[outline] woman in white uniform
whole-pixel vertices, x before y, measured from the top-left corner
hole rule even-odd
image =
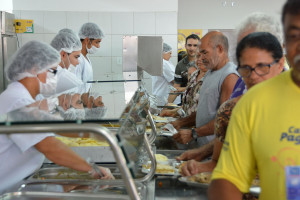
[[[172,53],[172,49],[170,45],[163,43],[163,72],[162,76],[152,76],[152,94],[158,96],[158,97],[160,101],[159,105],[164,105],[167,103],[167,99],[169,95],[170,90],[169,86],[172,86],[174,83],[175,66],[169,61],[171,57]],[[177,97],[174,102],[174,104],[179,104],[180,102],[180,97]]]
[[[42,165],[44,159],[44,155],[50,160],[57,164],[77,170],[91,173],[97,178],[97,173],[93,169],[85,160],[77,155],[68,147],[50,134],[12,134],[6,135],[0,134],[0,194],[4,192],[15,184],[31,174]],[[47,44],[36,41],[30,41],[17,51],[5,68],[6,76],[11,82],[8,87],[0,96],[0,114],[6,113],[33,103],[37,94],[42,93],[47,86],[46,80],[48,70],[57,66],[60,61],[60,56],[57,51]],[[104,175],[103,179],[113,178],[107,169],[100,167],[100,169]]]
[[[92,65],[90,61],[87,56],[87,54],[95,54],[100,48],[100,42],[101,42],[104,35],[102,31],[98,26],[97,24],[93,23],[84,23],[80,29],[79,34],[78,34],[82,44],[81,55],[79,59],[79,63],[76,67],[75,72],[76,76],[80,79],[85,83],[88,81],[92,81],[93,79],[93,70]],[[87,93],[91,86],[91,84],[87,84],[86,91]]]

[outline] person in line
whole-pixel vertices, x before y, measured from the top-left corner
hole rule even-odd
[[[79,59],[79,63],[76,67],[75,72],[76,76],[85,83],[86,83],[93,80],[93,71],[92,64],[90,60],[87,55],[90,54],[95,54],[100,48],[100,44],[104,36],[104,34],[97,24],[89,22],[82,25],[80,29],[78,34],[82,44],[81,54]],[[84,92],[88,92],[91,86],[91,84],[86,84],[86,91]]]
[[[228,100],[232,92],[234,86],[239,76],[236,70],[236,66],[231,62],[229,62],[228,53],[228,40],[226,36],[220,32],[216,31],[213,31],[206,34],[201,40],[200,47],[200,51],[203,64],[208,70],[206,74],[200,91],[198,103],[197,112],[192,114],[188,117],[172,122],[173,126],[177,129],[184,126],[187,127],[196,125],[196,129],[180,129],[178,133],[173,136],[176,141],[182,144],[186,144],[194,140],[198,139],[198,146],[201,146],[211,141],[214,137],[214,120],[218,109],[221,104]]]
[[[284,59],[280,43],[272,34],[265,32],[256,32],[250,34],[243,39],[238,46],[236,54],[240,56],[238,58],[238,63],[244,63],[239,65],[238,70],[248,89],[252,88],[255,85],[276,76],[282,72],[284,64]],[[215,132],[216,138],[214,142],[214,149],[212,157],[209,161],[202,162],[198,162],[194,160],[190,160],[182,169],[182,176],[190,176],[202,172],[213,171],[218,161],[219,157],[224,141],[229,120],[233,109],[242,96],[241,96],[228,100],[220,106],[215,122]],[[271,64],[269,64],[271,59],[275,61]],[[250,61],[256,65],[249,65]],[[252,66],[256,66],[255,70]]]
[[[242,39],[249,34],[253,32],[268,32],[272,34],[277,37],[278,40],[282,46],[283,48],[283,34],[282,27],[279,21],[278,21],[273,17],[266,14],[264,13],[256,12],[251,14],[244,19],[242,21],[238,26],[236,29],[237,35],[237,40],[238,42]],[[237,82],[232,93],[230,98],[234,98],[237,97],[241,95],[247,91],[247,89],[244,82],[243,83],[242,77],[240,77]]]
[[[283,44],[283,34],[282,29],[279,22],[278,22],[270,16],[263,13],[253,13],[244,19],[237,27],[237,44],[244,37],[248,34],[253,33],[250,31],[257,32],[269,32],[277,38],[281,45]],[[212,154],[219,154],[222,147],[222,141],[216,139],[206,145],[199,148],[187,151],[180,155],[177,159],[180,160],[190,160],[194,159],[196,161],[201,161],[206,158],[210,155],[213,150],[215,152]],[[215,135],[225,135],[227,124],[229,123],[224,120],[229,120],[229,118],[222,116],[224,114],[219,114],[217,115],[223,118],[216,118],[215,129]],[[245,84],[241,76],[237,82],[234,90],[231,95],[230,99],[240,96],[247,91],[245,88]],[[210,170],[216,166],[212,164]],[[222,113],[224,112],[219,110],[218,113]],[[214,157],[220,157],[215,155]],[[204,168],[201,170],[205,170]]]
[[[180,92],[185,91],[185,87],[187,86],[188,80],[188,68],[191,66],[196,66],[195,62],[196,58],[196,54],[197,48],[198,45],[200,40],[199,36],[195,34],[192,34],[187,37],[185,41],[186,55],[179,61],[178,62],[175,69],[174,82],[174,87],[178,90],[175,92]],[[174,100],[174,96],[173,94],[169,96],[168,101],[168,102],[173,103],[172,101]],[[180,53],[178,57],[182,56],[181,55]]]
[[[44,155],[50,160],[57,164],[77,170],[85,172],[90,172],[95,177],[99,177],[93,168],[82,158],[76,154],[67,146],[55,138],[53,134],[18,134],[0,135],[0,159],[6,163],[0,165],[0,193],[4,192],[15,184],[31,174],[36,170],[41,167],[44,159]],[[43,94],[44,90],[43,88],[47,88],[47,70],[57,67],[60,62],[61,58],[57,50],[44,43],[36,41],[30,41],[20,48],[11,58],[5,67],[6,77],[11,82],[5,91],[0,94],[0,114],[4,114],[34,103],[36,97],[39,93]],[[99,168],[104,175],[101,179],[109,179],[113,177],[108,169],[100,167]]]
[[[174,77],[175,69],[174,65],[170,62],[170,60],[172,53],[172,48],[169,44],[163,43],[163,72],[161,76],[152,76],[152,91],[153,95],[156,95],[159,99],[159,103],[161,107],[167,103],[167,98],[170,91],[170,90],[169,86],[173,86],[174,82]],[[181,99],[177,98],[174,103],[179,104]]]
[[[204,77],[207,71],[206,67],[203,65],[200,52],[200,45],[198,45],[197,56],[196,55],[197,61],[196,59],[197,68],[193,66],[189,67],[188,71],[189,77],[189,81],[187,85],[186,89],[183,95],[182,102],[182,108],[186,115],[188,116],[192,114],[194,112],[196,112],[199,98],[200,89],[204,79]],[[178,108],[176,109],[171,109],[173,110],[166,109],[162,110],[160,116],[170,116],[175,117],[179,114],[177,112]]]
[[[300,161],[299,156],[300,148],[298,141],[299,120],[297,116],[300,111],[299,99],[300,99],[300,55],[299,51],[300,37],[300,2],[297,0],[287,0],[283,8],[282,17],[288,61],[291,66],[291,70],[285,72],[252,88],[239,100],[232,113],[221,154],[217,165],[212,176],[212,181],[208,190],[209,199],[229,200],[241,199],[242,193],[248,192],[252,181],[258,171],[259,174],[261,191],[260,199],[265,200],[269,199],[276,200],[295,199],[299,197],[298,188],[290,188],[291,184],[291,175],[294,171],[298,175]],[[269,60],[271,65],[276,60]],[[241,66],[248,63],[240,63]]]

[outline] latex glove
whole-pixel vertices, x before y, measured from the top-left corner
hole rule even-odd
[[[89,172],[94,178],[99,179],[115,179],[110,170],[110,169],[103,167],[97,166],[100,170],[102,174],[102,176],[99,175],[99,173],[97,173],[95,169],[93,169],[90,171]]]

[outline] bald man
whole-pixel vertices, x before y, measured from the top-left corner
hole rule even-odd
[[[186,144],[194,140],[198,140],[198,147],[206,144],[214,138],[214,120],[218,109],[221,104],[227,100],[228,100],[233,90],[235,84],[239,77],[239,76],[236,70],[236,65],[229,61],[228,54],[228,38],[220,32],[216,31],[208,32],[201,40],[200,51],[203,63],[208,70],[204,79],[203,84],[200,90],[200,95],[197,112],[184,119],[180,120],[175,126],[177,128],[196,125],[196,129],[183,129],[173,136],[176,141],[183,144]]]

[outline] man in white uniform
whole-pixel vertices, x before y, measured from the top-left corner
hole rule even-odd
[[[76,154],[68,147],[50,134],[0,134],[0,194],[6,191],[15,184],[31,174],[42,165],[44,158],[43,154],[50,160],[57,164],[68,167],[73,169],[92,173],[95,178],[97,174],[87,162]],[[6,113],[33,103],[37,95],[44,92],[47,87],[46,79],[48,70],[57,66],[60,61],[60,56],[57,51],[47,44],[36,41],[30,41],[17,51],[5,67],[6,76],[11,82],[8,87],[0,96],[0,114]],[[105,179],[113,177],[107,169],[100,167]]]
[[[171,57],[172,53],[172,49],[170,45],[163,43],[163,72],[162,76],[152,76],[152,94],[158,96],[160,105],[164,105],[167,103],[167,99],[169,95],[170,90],[169,86],[173,86],[174,82],[175,66],[169,61]],[[179,96],[174,100],[174,104],[179,104],[180,102],[180,98]]]
[[[104,36],[104,34],[97,24],[93,23],[86,23],[84,24],[83,24],[78,34],[82,44],[81,54],[79,59],[79,63],[76,67],[75,72],[76,76],[80,79],[85,83],[88,81],[92,81],[93,79],[93,70],[92,65],[90,61],[87,56],[87,54],[94,54],[99,50],[101,41]],[[87,84],[86,90],[88,90],[84,92],[88,92],[91,86],[91,84]]]
[[[69,89],[82,85],[83,83],[75,74],[70,71],[75,69],[74,65],[75,66],[79,64],[79,59],[81,52],[82,46],[81,42],[79,38],[76,34],[71,32],[67,32],[65,28],[64,31],[59,32],[51,42],[50,45],[54,48],[59,52],[61,57],[61,61],[58,66],[57,69],[57,77],[58,81],[57,82],[56,93],[60,93]]]

